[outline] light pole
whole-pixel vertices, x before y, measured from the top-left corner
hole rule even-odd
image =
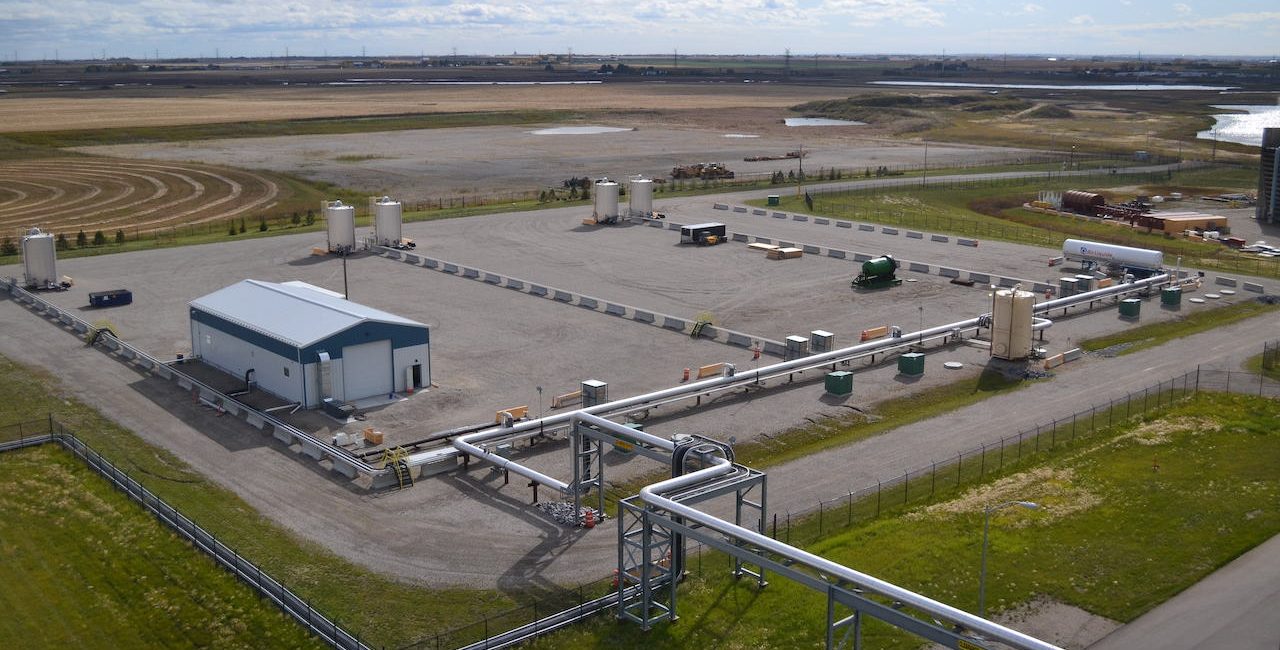
[[[543,391],[543,387],[537,384],[536,389],[538,396],[538,413],[540,428],[540,434],[542,433],[543,423],[542,425],[543,415],[542,401]]]
[[[993,506],[985,507],[984,518],[983,537],[981,553],[978,616],[985,618],[985,586],[989,523],[992,513],[1007,507],[1014,505],[1033,510],[1040,508],[1036,502],[1013,500]]]

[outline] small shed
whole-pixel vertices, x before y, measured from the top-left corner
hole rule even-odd
[[[326,398],[347,402],[430,385],[429,326],[380,310],[349,301],[332,292],[300,282],[280,283],[245,280],[189,302],[192,353],[206,363],[307,408],[319,407]]]

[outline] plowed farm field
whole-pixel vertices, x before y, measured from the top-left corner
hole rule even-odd
[[[51,158],[0,162],[0,231],[8,232],[36,225],[50,232],[64,232],[126,229],[132,232],[146,232],[178,226],[228,220],[257,215],[277,205],[284,191],[279,180],[266,174],[198,164],[142,161],[108,158]]]

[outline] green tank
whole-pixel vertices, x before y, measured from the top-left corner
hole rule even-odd
[[[865,261],[862,266],[862,273],[852,281],[852,286],[866,289],[879,288],[898,285],[902,280],[895,278],[895,272],[899,267],[898,263],[888,254]]]
[[[873,258],[863,263],[862,268],[863,275],[868,277],[877,276],[885,276],[892,277],[898,266],[897,262],[890,256],[886,255],[877,258]]]

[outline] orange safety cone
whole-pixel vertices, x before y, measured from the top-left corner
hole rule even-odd
[[[690,368],[684,368],[683,371],[682,381],[688,381],[690,377]]]
[[[590,509],[586,509],[584,526],[589,529],[593,529],[596,523],[594,511]]]

